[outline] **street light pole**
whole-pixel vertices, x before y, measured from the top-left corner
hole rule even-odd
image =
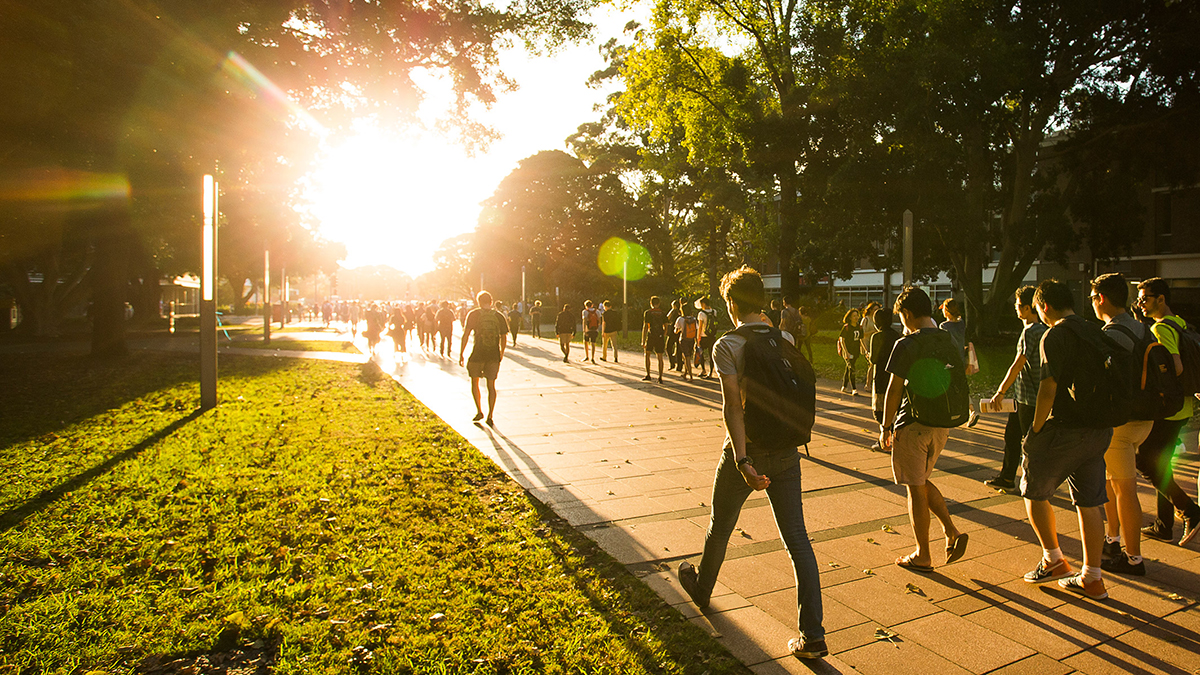
[[[217,328],[216,306],[217,222],[219,218],[219,185],[212,175],[204,175],[203,180],[203,201],[202,263],[200,318],[200,361],[201,409],[207,410],[217,407]]]
[[[263,329],[264,344],[270,344],[271,336],[271,330],[270,325],[272,317],[271,314],[270,289],[270,254],[268,249],[264,248],[264,261],[263,294],[262,304],[264,325]]]
[[[911,210],[906,209],[903,213],[903,283],[905,287],[911,285],[913,280],[913,214]]]
[[[627,259],[623,264],[622,278],[623,282],[622,319],[623,333],[623,337],[628,337],[628,301],[627,288],[628,284],[627,273]]]

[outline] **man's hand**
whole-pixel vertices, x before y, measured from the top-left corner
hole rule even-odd
[[[460,367],[464,365],[464,358],[460,353],[459,361],[458,359],[458,365],[459,363]]]
[[[758,474],[752,465],[748,463],[744,463],[738,468],[748,486],[757,491],[766,489],[770,483],[769,477]]]
[[[1005,399],[1005,393],[998,391],[989,399],[988,404],[989,411],[996,411],[1000,409],[1001,404]]]
[[[880,448],[890,451],[894,448],[892,448],[894,437],[894,432],[881,426],[881,429],[879,439]]]

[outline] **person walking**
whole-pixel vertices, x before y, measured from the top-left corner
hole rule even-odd
[[[871,322],[878,328],[872,336],[868,356],[871,366],[871,391],[873,416],[876,422],[881,424],[883,419],[884,406],[890,375],[885,369],[895,344],[901,337],[893,326],[894,321],[892,311],[881,306],[876,310]],[[877,439],[870,449],[876,452],[886,452]]]
[[[513,345],[515,346],[517,342],[517,337],[523,322],[523,317],[521,307],[522,303],[518,302],[513,304],[508,314],[508,323]]]
[[[678,350],[683,363],[682,378],[689,381],[694,380],[692,372],[697,342],[699,334],[699,322],[693,314],[693,309],[684,302],[681,312],[681,316],[677,319],[673,329],[678,337]]]
[[[352,336],[353,341],[357,336],[360,320],[361,322],[361,309],[357,300],[350,305],[348,311],[349,323]]]
[[[570,310],[570,304],[564,304],[562,310],[557,316],[555,326],[555,332],[559,339],[561,349],[563,356],[563,363],[569,363],[569,356],[571,345],[576,329],[576,322],[574,317]]]
[[[471,393],[478,412],[472,420],[476,422],[484,419],[481,405],[480,378],[486,379],[488,394],[488,411],[485,424],[493,427],[493,418],[497,397],[497,392],[495,384],[507,344],[508,325],[503,314],[492,308],[492,296],[486,291],[480,291],[476,298],[477,307],[468,313],[464,322],[463,336],[460,345],[459,366],[463,365],[464,355],[469,338],[474,334],[473,350],[467,363],[468,376],[471,380]]]
[[[1024,286],[1015,293],[1015,312],[1024,325],[1017,343],[1016,355],[1005,377],[988,404],[994,409],[999,408],[1009,390],[1013,391],[1015,410],[1009,413],[1004,433],[1004,456],[999,474],[984,481],[986,486],[1006,492],[1016,492],[1016,474],[1021,462],[1023,441],[1032,424],[1040,375],[1040,353],[1041,339],[1046,330],[1032,304],[1036,288],[1032,286]]]
[[[1149,436],[1139,447],[1136,460],[1138,470],[1149,479],[1157,491],[1156,520],[1141,530],[1144,535],[1162,541],[1172,541],[1176,509],[1183,515],[1183,529],[1179,544],[1184,545],[1192,541],[1200,530],[1200,508],[1175,481],[1173,467],[1175,450],[1181,431],[1192,417],[1194,404],[1191,395],[1185,396],[1183,405],[1179,412],[1154,422]],[[1171,288],[1164,279],[1155,277],[1138,283],[1138,303],[1146,316],[1156,322],[1150,327],[1158,342],[1164,345],[1173,356],[1177,376],[1184,375],[1184,365],[1180,355],[1180,342],[1187,323],[1170,309]]]
[[[704,296],[696,300],[696,305],[698,309],[697,318],[699,322],[699,344],[701,378],[706,379],[711,379],[715,377],[715,369],[712,359],[712,350],[715,344],[717,327],[717,310],[712,307],[709,296]]]
[[[1137,419],[1134,414],[1133,419],[1113,429],[1113,435],[1105,455],[1107,502],[1104,506],[1106,518],[1106,535],[1102,552],[1107,554],[1101,564],[1102,571],[1141,576],[1146,574],[1140,548],[1140,530],[1143,514],[1137,493],[1136,476],[1136,456],[1138,448],[1148,437],[1154,424],[1153,419]],[[1129,286],[1122,274],[1105,274],[1093,280],[1089,297],[1094,314],[1105,323],[1104,332],[1131,355],[1131,361],[1136,361],[1136,374],[1140,379],[1143,351],[1136,348],[1147,338],[1148,329],[1126,311],[1129,297]]]
[[[853,396],[858,396],[854,368],[860,353],[862,330],[859,324],[859,317],[858,310],[850,309],[843,318],[843,325],[837,341],[838,352],[845,362],[845,368],[841,389],[842,393],[849,393]]]
[[[439,338],[438,354],[449,359],[450,353],[455,315],[448,301],[443,301],[438,311],[435,316],[436,327]]]
[[[957,300],[953,298],[949,298],[941,304],[942,313],[947,318],[938,327],[950,333],[958,346],[962,349],[966,360],[969,350],[973,350],[973,345],[967,342],[966,337],[965,324],[960,306]],[[975,401],[969,401],[971,406],[970,417],[967,424],[968,427],[973,427],[978,423],[979,415],[975,408]],[[971,374],[969,368],[967,374]]]
[[[621,331],[623,326],[620,312],[614,311],[610,300],[603,301],[602,324],[602,350],[601,361],[607,361],[608,346],[611,344],[613,352],[613,363],[619,363],[618,358],[616,341],[617,333]]]
[[[880,430],[879,445],[890,452],[894,481],[906,488],[910,523],[918,549],[897,559],[896,564],[911,571],[930,572],[934,569],[929,539],[930,513],[941,522],[945,539],[946,565],[959,560],[965,553],[970,536],[957,529],[949,513],[943,495],[929,478],[949,436],[949,428],[967,421],[965,375],[960,376],[959,387],[955,387],[955,374],[963,371],[962,353],[944,331],[939,330],[932,318],[932,303],[924,291],[910,286],[904,288],[893,306],[906,330],[906,335],[895,342],[885,368],[889,375]],[[950,373],[948,381],[943,380],[943,373]]]
[[[799,340],[802,351],[807,352],[807,357],[810,363],[814,362],[811,341],[817,330],[815,323],[815,318],[808,316],[808,310],[803,305],[798,308],[800,315],[800,320],[797,329],[801,331],[802,335],[794,335]]]
[[[651,381],[651,354],[657,354],[658,370],[658,383],[663,383],[664,355],[666,340],[664,326],[666,322],[666,314],[660,307],[660,300],[658,296],[651,296],[650,301],[650,308],[644,312],[641,342],[645,357],[645,364],[646,374],[642,379],[646,381]]]
[[[1039,283],[1032,302],[1048,328],[1041,342],[1041,373],[1033,422],[1024,443],[1021,489],[1030,523],[1044,551],[1035,569],[1023,575],[1026,582],[1037,584],[1058,580],[1060,587],[1096,600],[1107,598],[1101,565],[1104,537],[1103,506],[1107,502],[1104,458],[1113,436],[1112,419],[1101,406],[1102,399],[1091,392],[1103,393],[1099,387],[1088,386],[1102,379],[1108,359],[1113,358],[1102,330],[1074,312],[1074,295],[1066,284],[1053,279]],[[1083,548],[1083,568],[1076,574],[1059,547],[1055,512],[1049,501],[1061,484],[1068,479],[1072,501],[1076,508]]]
[[[666,338],[666,349],[668,357],[670,361],[670,370],[682,371],[682,359],[678,349],[679,336],[674,329],[677,321],[682,315],[680,300],[673,300],[670,309],[665,318]]]
[[[755,442],[750,438],[762,439],[785,423],[755,426],[746,408],[761,405],[747,385],[763,386],[760,382],[747,382],[749,339],[758,340],[757,350],[770,340],[791,343],[787,336],[764,325],[759,318],[766,295],[760,274],[746,266],[725,275],[719,288],[738,329],[721,337],[714,346],[714,362],[720,377],[725,435],[713,485],[710,518],[699,568],[684,560],[678,567],[678,581],[695,605],[702,609],[707,607],[743,504],[752,492],[765,490],[783,543],[791,560],[797,587],[797,615],[800,635],[788,642],[789,651],[796,657],[809,659],[827,656],[819,572],[804,520],[799,455],[795,441]],[[776,359],[784,347],[775,343]],[[779,408],[777,400],[772,407]]]
[[[542,305],[540,300],[535,300],[529,312],[531,324],[531,329],[532,337],[539,339],[542,337],[540,329],[541,327]]]
[[[406,316],[401,306],[396,306],[391,313],[389,333],[392,339],[395,353],[406,353],[406,337],[407,333]]]
[[[874,320],[874,312],[882,306],[879,302],[871,301],[864,307],[860,324],[862,331],[862,337],[860,341],[860,354],[865,358],[867,366],[864,378],[864,385],[869,387],[874,379],[874,368],[870,350],[872,337],[879,331]]]
[[[584,332],[584,362],[590,362],[596,365],[595,356],[596,348],[602,326],[602,314],[598,308],[594,307],[592,300],[586,300],[581,315]]]

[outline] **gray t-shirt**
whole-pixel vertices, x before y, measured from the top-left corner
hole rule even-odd
[[[1134,348],[1135,344],[1124,332],[1115,329],[1114,326],[1119,325],[1124,327],[1131,331],[1136,338],[1140,341],[1144,336],[1147,327],[1127,312],[1124,312],[1115,317],[1104,326],[1104,331],[1107,336],[1111,338],[1119,344],[1126,350],[1131,352]]]
[[[713,348],[713,361],[716,372],[720,375],[737,375],[742,400],[740,404],[744,407],[746,390],[744,380],[744,354],[746,342],[745,338],[733,332],[729,332],[718,339]],[[768,325],[761,321],[751,321],[743,323],[739,323],[737,327],[745,325]],[[789,332],[781,332],[785,339],[795,344],[795,340]],[[727,430],[723,447],[729,447],[732,442]]]

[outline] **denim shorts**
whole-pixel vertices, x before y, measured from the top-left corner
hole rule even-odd
[[[1066,427],[1050,421],[1038,432],[1030,431],[1024,441],[1023,448],[1021,492],[1024,497],[1034,501],[1048,501],[1065,480],[1068,484],[1073,504],[1078,507],[1091,507],[1102,506],[1107,502],[1105,453],[1109,446],[1113,432],[1111,428],[1094,428]]]

